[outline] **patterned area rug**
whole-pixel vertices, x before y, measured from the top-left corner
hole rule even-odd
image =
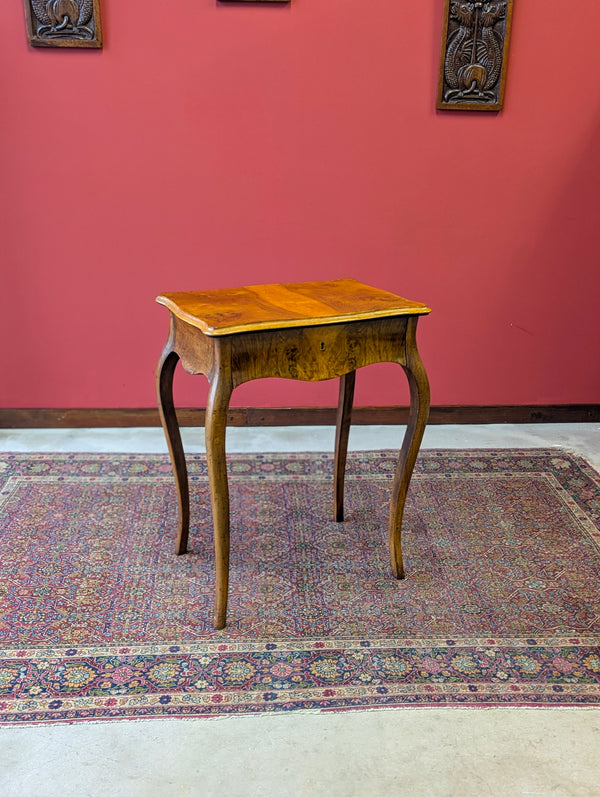
[[[387,511],[397,452],[352,453],[348,460],[345,523],[332,522],[332,456],[323,454],[230,455],[232,542],[229,626],[218,633],[211,628],[214,575],[206,464],[202,456],[189,457],[193,521],[188,555],[175,557],[176,496],[167,457],[131,455],[0,455],[0,723],[29,723],[173,716],[209,716],[238,713],[441,705],[588,705],[600,703],[600,477],[585,461],[557,450],[422,451],[412,483],[404,521],[405,581],[395,581],[388,568]]]

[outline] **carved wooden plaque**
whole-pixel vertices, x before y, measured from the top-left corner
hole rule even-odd
[[[493,0],[489,2],[475,2],[468,0],[445,0],[437,103],[436,107],[441,110],[478,110],[499,111],[503,105],[506,78],[507,60],[513,5],[513,0]]]
[[[99,0],[24,0],[28,39],[31,45],[45,47],[65,47],[102,48],[102,36],[100,16]]]

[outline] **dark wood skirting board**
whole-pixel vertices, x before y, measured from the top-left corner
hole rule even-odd
[[[470,424],[600,422],[600,404],[576,404],[572,405],[508,405],[486,406],[431,406],[429,424]],[[158,411],[153,408],[100,408],[94,409],[74,408],[70,409],[0,409],[0,428],[89,428],[112,427],[149,427],[160,426]],[[289,408],[230,408],[228,425],[254,427],[328,425],[335,425],[336,407],[293,407]],[[396,406],[354,407],[352,422],[359,425],[407,424],[408,408]],[[204,426],[204,409],[184,408],[177,411],[180,426]]]

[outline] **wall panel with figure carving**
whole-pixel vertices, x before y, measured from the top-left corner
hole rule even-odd
[[[502,108],[506,78],[507,58],[513,4],[513,0],[493,0],[489,2],[475,2],[467,0],[445,0],[437,102],[437,109],[476,110],[498,111]]]
[[[24,0],[28,39],[31,45],[45,47],[73,47],[102,48],[102,35],[100,17],[99,0]]]

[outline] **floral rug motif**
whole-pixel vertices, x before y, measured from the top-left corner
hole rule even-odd
[[[0,454],[0,723],[8,724],[158,717],[193,717],[309,709],[325,711],[385,707],[451,705],[571,706],[600,704],[600,476],[582,459],[558,450],[423,450],[418,460],[406,507],[403,534],[406,579],[394,580],[388,563],[387,516],[397,451],[350,453],[346,481],[346,521],[332,521],[332,456],[328,454],[230,454],[231,564],[228,628],[217,632],[211,626],[214,585],[212,530],[206,464],[203,455],[188,456],[192,503],[192,524],[188,555],[174,556],[177,503],[169,459],[161,455]]]

